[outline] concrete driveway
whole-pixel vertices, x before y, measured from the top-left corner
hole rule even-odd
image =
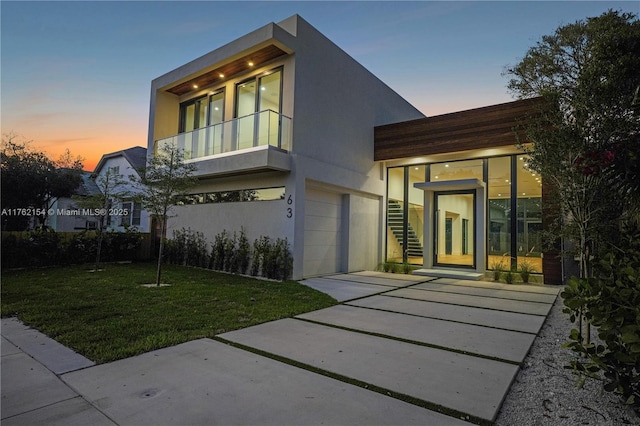
[[[213,339],[202,339],[99,366],[78,366],[79,370],[55,374],[46,368],[33,376],[50,375],[47,386],[65,390],[57,401],[50,397],[28,405],[18,400],[35,399],[25,386],[17,386],[18,376],[5,381],[6,366],[28,372],[27,360],[13,337],[4,335],[2,361],[2,424],[31,424],[46,421],[50,424],[84,424],[89,417],[93,424],[141,425],[290,424],[395,424],[450,425],[493,422],[504,397],[560,289],[551,287],[512,285],[367,272],[310,279],[302,282],[330,294],[343,303],[329,308],[220,335]]]

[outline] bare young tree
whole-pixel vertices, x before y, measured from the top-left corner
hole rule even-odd
[[[122,175],[114,169],[109,168],[103,175],[99,175],[95,179],[96,186],[98,187],[99,193],[82,197],[74,197],[74,199],[81,207],[92,210],[98,219],[97,234],[97,240],[95,264],[95,272],[99,270],[104,233],[107,226],[107,219],[109,216],[109,211],[114,201],[122,199],[125,194],[122,187],[127,183]]]
[[[160,241],[157,265],[156,285],[160,287],[161,279],[161,269],[167,222],[172,215],[173,208],[184,200],[191,188],[196,184],[197,180],[193,175],[196,169],[194,164],[184,162],[184,152],[172,144],[166,144],[157,148],[156,153],[148,160],[148,164],[143,170],[139,170],[139,177],[132,174],[130,178],[138,192],[133,197],[160,222]]]

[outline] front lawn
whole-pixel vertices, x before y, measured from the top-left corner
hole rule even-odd
[[[336,301],[329,296],[295,282],[271,282],[199,269],[169,265],[163,266],[163,281],[171,286],[147,288],[140,285],[155,281],[155,264],[106,265],[104,271],[91,274],[89,265],[36,270],[4,272],[2,276],[1,301],[1,317],[14,316],[95,362],[102,363],[131,356],[203,337],[211,337],[217,334],[334,305]]]

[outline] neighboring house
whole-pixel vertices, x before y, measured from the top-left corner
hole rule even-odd
[[[48,226],[53,230],[57,232],[79,232],[87,230],[95,230],[98,226],[99,218],[90,214],[85,214],[85,212],[78,204],[75,200],[69,197],[61,197],[55,199],[49,209],[49,214],[47,220]],[[82,181],[73,194],[76,197],[84,197],[101,193],[93,180],[91,172],[81,172]]]
[[[218,232],[245,229],[250,240],[262,235],[289,240],[294,258],[293,279],[334,273],[373,269],[386,260],[422,265],[425,273],[439,274],[482,273],[496,261],[512,258],[514,263],[525,258],[542,266],[540,240],[542,225],[542,180],[526,169],[526,157],[517,149],[513,126],[530,111],[533,101],[520,101],[428,118],[296,14],[281,22],[268,24],[152,81],[148,149],[151,156],[158,145],[169,141],[184,149],[187,161],[196,163],[199,182],[188,205],[180,206],[169,223],[168,237],[173,229],[188,228],[200,231],[211,241]],[[559,262],[552,256],[544,257],[547,282],[556,283]]]
[[[129,179],[131,175],[139,176],[138,171],[146,166],[147,150],[142,147],[135,147],[103,155],[96,167],[94,171],[94,180],[100,185],[101,180],[106,176],[107,172],[111,172],[112,175],[120,175],[120,178],[126,183],[116,188],[116,192],[132,194],[135,190],[131,184]],[[129,194],[129,198],[119,199],[114,198],[109,209],[112,214],[106,217],[106,230],[110,231],[123,232],[129,228],[138,230],[139,232],[148,233],[150,228],[150,217],[147,211],[142,209],[140,204],[133,201]]]

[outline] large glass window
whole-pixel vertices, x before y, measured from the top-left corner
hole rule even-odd
[[[404,196],[405,189],[404,185],[405,167],[388,168],[387,192],[388,196],[387,221],[387,260],[394,262],[403,262],[403,250],[402,246],[404,237]]]
[[[254,79],[237,85],[236,99],[237,135],[237,145],[236,149],[242,149],[252,147],[254,138],[254,125],[255,117],[253,116],[256,106],[256,86],[257,82]]]
[[[423,165],[419,166],[408,166],[408,205],[407,214],[408,218],[407,235],[407,263],[423,265],[423,255],[424,215],[424,190],[414,188],[414,183],[426,182],[426,166]]]
[[[542,249],[542,240],[541,236],[542,228],[542,181],[540,176],[536,173],[528,168],[527,161],[527,156],[519,156],[517,160],[517,254],[518,264],[525,260],[533,266],[538,273],[542,271],[541,255]]]
[[[224,90],[210,95],[209,100],[209,126],[211,126],[209,130],[205,151],[205,155],[211,155],[223,152],[223,132],[224,128],[221,124],[224,120]]]
[[[181,105],[180,112],[180,119],[179,132],[184,134],[178,140],[178,147],[184,150],[186,159],[196,158],[215,153],[216,149],[220,149],[221,139],[221,129],[207,129],[207,127],[222,122],[223,118],[224,90],[214,94],[187,101]]]
[[[487,267],[493,270],[499,263],[505,268],[514,267],[524,261],[529,262],[537,272],[541,272],[542,190],[541,177],[527,167],[527,155],[511,155],[500,157],[397,167],[387,169],[388,176],[387,183],[387,237],[386,260],[419,264],[423,262],[422,256],[424,244],[435,243],[422,241],[424,232],[424,192],[414,188],[413,184],[427,180],[432,182],[468,179],[479,179],[487,184],[486,239]],[[463,196],[439,198],[438,233],[435,264],[463,264],[460,260],[466,256],[471,259],[474,251],[473,228],[473,216],[461,207]],[[455,207],[453,201],[458,203]]]
[[[509,268],[511,263],[511,187],[512,183],[511,170],[511,157],[488,158],[488,216],[487,265],[490,269],[494,269],[498,264],[502,263],[504,268]]]
[[[278,140],[279,124],[279,114],[271,114],[266,112],[261,114],[254,114],[264,111],[280,112],[281,102],[281,71],[277,70],[269,74],[258,76],[237,85],[236,94],[237,140],[237,149],[242,149]]]

